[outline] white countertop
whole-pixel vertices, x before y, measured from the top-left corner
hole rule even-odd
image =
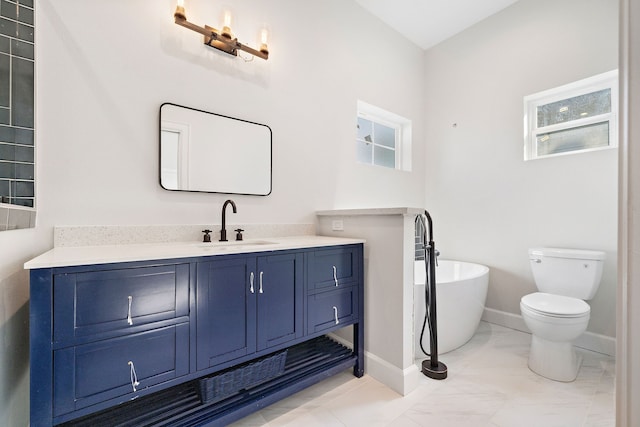
[[[317,211],[315,215],[322,216],[355,216],[378,215],[416,215],[424,213],[425,210],[420,208],[402,207],[393,207],[389,208],[367,208],[349,209],[327,210]]]
[[[24,269],[33,269],[97,264],[195,257],[284,250],[364,243],[363,239],[329,237],[323,236],[306,235],[302,236],[279,237],[238,241],[202,243],[203,242],[182,242],[112,245],[69,247],[57,247],[25,263]]]

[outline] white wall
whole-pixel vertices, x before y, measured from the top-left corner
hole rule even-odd
[[[523,96],[538,92],[617,68],[617,34],[618,5],[616,0],[521,0],[512,6],[428,51],[426,55],[427,187],[427,207],[433,216],[435,239],[443,257],[480,262],[492,268],[487,306],[492,309],[520,315],[519,298],[536,289],[528,266],[527,247],[550,246],[600,249],[607,252],[604,276],[598,293],[591,302],[592,310],[589,332],[615,337],[615,304],[617,240],[617,149],[527,162],[523,162]]]
[[[36,2],[37,36],[37,229],[0,232],[0,425],[27,425],[28,413],[28,277],[21,264],[51,247],[53,225],[219,224],[224,195],[177,193],[162,190],[158,183],[158,111],[162,102],[172,102],[269,125],[273,130],[273,193],[267,197],[233,196],[239,211],[229,223],[313,223],[316,210],[359,206],[422,205],[424,198],[424,169],[421,161],[414,161],[413,172],[399,172],[356,165],[354,149],[356,102],[360,99],[413,120],[413,159],[424,159],[423,97],[423,53],[352,2],[325,0],[320,2],[239,0],[232,2],[238,23],[233,28],[242,41],[254,46],[261,24],[266,21],[272,29],[271,59],[246,63],[203,46],[201,37],[173,23],[174,0],[132,0],[127,2],[58,0]],[[219,26],[219,2],[187,1],[187,17],[195,23]]]
[[[263,21],[273,29],[269,61],[258,59],[248,63],[203,46],[201,36],[173,23],[174,0],[139,0],[126,2],[126,8],[107,1],[87,2],[65,0],[40,4],[39,111],[40,158],[42,169],[38,187],[42,225],[207,223],[220,221],[220,207],[227,195],[176,194],[162,190],[158,184],[158,113],[161,102],[172,102],[270,125],[273,131],[273,193],[267,197],[233,197],[238,206],[237,222],[313,222],[314,210],[334,207],[392,205],[422,202],[421,164],[408,173],[375,169],[355,164],[354,146],[356,101],[361,99],[415,120],[415,141],[423,140],[422,110],[423,53],[350,2],[336,0],[311,3],[282,0],[267,2],[240,0],[233,4],[238,23],[233,29],[240,39],[252,45]],[[197,24],[217,26],[221,10],[218,2],[186,2],[187,18]],[[424,152],[421,144],[415,144],[414,158],[423,158]]]
[[[27,417],[29,406],[28,394],[29,386],[28,366],[29,358],[28,322],[29,311],[28,306],[29,291],[28,286],[28,273],[21,267],[25,260],[38,254],[47,248],[47,238],[44,243],[37,241],[37,234],[34,229],[26,230],[8,231],[0,233],[0,426],[27,426]]]

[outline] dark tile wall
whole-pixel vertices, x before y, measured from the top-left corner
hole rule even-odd
[[[34,64],[35,60],[34,51],[34,0],[0,0],[0,201],[3,203],[34,208],[34,173],[35,169],[34,134]]]

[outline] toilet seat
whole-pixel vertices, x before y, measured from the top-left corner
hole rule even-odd
[[[530,311],[539,315],[560,318],[578,318],[590,315],[590,306],[583,300],[576,298],[559,295],[555,295],[541,292],[531,293],[521,298],[521,304]]]

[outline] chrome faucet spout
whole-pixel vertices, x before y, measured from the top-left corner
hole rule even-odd
[[[226,223],[226,209],[229,204],[231,204],[233,211],[233,213],[237,213],[237,210],[235,202],[229,199],[224,202],[222,209],[222,225],[220,233],[220,240],[218,241],[224,242],[229,240],[227,240]]]

